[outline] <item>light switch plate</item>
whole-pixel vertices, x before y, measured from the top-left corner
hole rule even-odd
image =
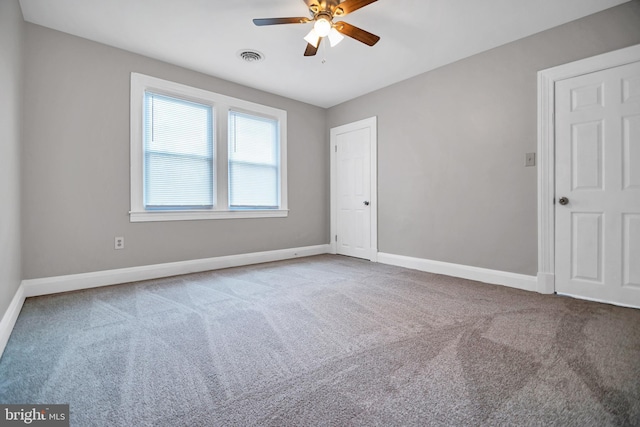
[[[525,167],[531,167],[535,166],[536,162],[536,153],[526,153],[525,162]]]

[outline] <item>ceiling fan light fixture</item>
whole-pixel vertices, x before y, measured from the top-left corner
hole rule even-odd
[[[333,47],[340,43],[344,38],[344,36],[338,32],[336,28],[331,28],[330,33],[329,31],[328,37],[330,42],[330,46]]]
[[[333,26],[332,25],[331,21],[324,16],[319,16],[316,20],[313,27],[316,33],[320,37],[324,37],[328,36]]]
[[[378,0],[303,0],[309,9],[311,17],[290,17],[253,19],[253,23],[257,26],[265,26],[285,24],[301,24],[312,23],[313,27],[304,38],[307,43],[304,53],[305,57],[315,56],[324,37],[328,38],[331,47],[337,46],[346,36],[372,47],[379,41],[380,37],[344,21],[340,21],[334,24],[333,19],[344,16],[373,3]]]
[[[315,48],[317,48],[320,40],[320,37],[316,32],[314,28],[312,28],[310,32],[304,37],[304,40],[308,42],[310,44]]]

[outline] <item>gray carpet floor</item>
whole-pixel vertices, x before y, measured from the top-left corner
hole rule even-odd
[[[0,403],[70,403],[73,426],[279,426],[552,425],[575,426],[640,425],[640,310],[539,294],[336,256],[320,256],[27,299],[0,363]]]

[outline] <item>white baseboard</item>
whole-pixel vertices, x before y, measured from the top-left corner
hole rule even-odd
[[[31,297],[92,288],[191,273],[283,260],[329,253],[330,245],[321,245],[226,256],[153,265],[77,274],[44,278],[23,280],[12,300],[10,305],[0,321],[0,357],[1,357],[26,298]]]
[[[1,357],[7,344],[25,300],[24,284],[21,284],[18,288],[9,306],[0,321],[0,357]]]
[[[330,253],[331,249],[330,245],[321,245],[226,256],[136,267],[27,280],[23,280],[10,305],[0,322],[0,356],[1,356],[23,305],[26,297],[45,295],[159,278],[226,268],[269,262]],[[397,266],[495,284],[526,290],[543,292],[539,286],[537,277],[417,258],[383,253],[377,253],[377,262]]]
[[[206,271],[282,260],[329,253],[329,244],[321,245],[226,256],[127,268],[36,279],[23,280],[24,292],[25,297],[38,296],[132,282]]]
[[[555,291],[555,275],[552,273],[545,273],[539,272],[537,276],[538,283],[537,290],[539,293],[546,294],[553,294]]]
[[[462,265],[405,256],[383,253],[378,253],[378,262],[381,263],[418,270],[432,273],[445,275],[494,284],[530,291],[538,292],[538,280],[536,276],[532,276]]]

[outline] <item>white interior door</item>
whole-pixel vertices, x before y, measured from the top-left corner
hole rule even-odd
[[[556,230],[555,281],[557,293],[629,306],[640,307],[640,62],[625,65],[556,82],[556,194],[555,216]]]
[[[376,206],[375,199],[374,183],[375,179],[375,162],[371,159],[375,152],[375,118],[373,118],[331,129],[331,144],[333,149],[332,170],[332,177],[334,181],[332,187],[332,198],[333,202],[332,213],[334,220],[332,228],[333,237],[336,253],[349,256],[374,260],[376,251],[374,220]]]

